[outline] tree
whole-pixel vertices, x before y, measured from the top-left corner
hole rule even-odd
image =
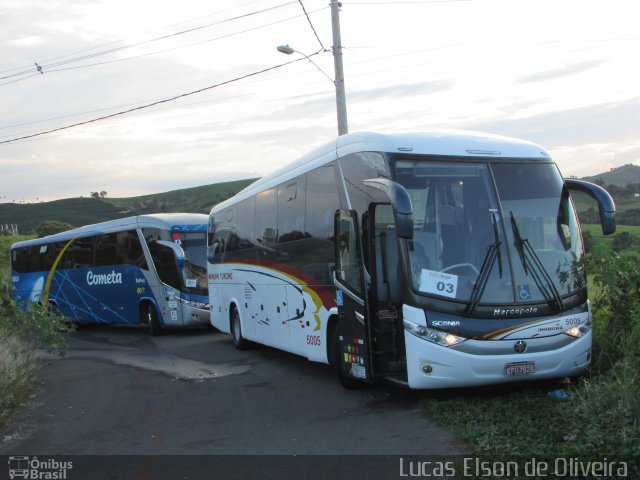
[[[67,223],[62,222],[53,220],[41,222],[35,229],[36,233],[39,238],[61,232],[75,228],[75,227]]]
[[[620,252],[624,250],[635,250],[635,247],[640,243],[637,238],[630,233],[625,231],[614,236],[612,243],[612,246],[615,251]]]
[[[99,192],[91,192],[91,197],[94,198],[99,198],[100,195]]]

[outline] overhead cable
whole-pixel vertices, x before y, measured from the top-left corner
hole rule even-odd
[[[326,49],[323,44],[317,33],[311,20],[302,1],[303,0],[298,0],[306,17],[311,28],[323,51],[327,50]]]
[[[0,144],[5,144],[44,135],[55,132],[68,129],[75,127],[92,123],[127,114],[136,111],[142,110],[157,105],[170,102],[175,100],[199,93],[232,83],[280,68],[299,61],[306,60],[304,57],[280,64],[222,82],[189,92],[178,95],[153,102],[137,107],[81,122],[31,134],[7,140],[0,141]]]
[[[42,65],[38,71],[40,73],[51,71],[59,71],[64,69],[51,70],[52,68],[61,66],[92,58],[122,51],[128,49],[178,36],[236,20],[252,16],[296,3],[294,0],[277,5],[230,18],[191,28],[154,38],[101,51],[88,54],[82,56]],[[0,77],[1,80],[33,73],[34,69],[30,67],[19,72]],[[8,82],[0,85],[5,85],[12,82]],[[55,58],[61,58],[65,55],[63,55]],[[101,62],[105,64],[111,62]],[[139,58],[137,57],[128,57],[131,58]],[[100,63],[91,65],[99,65]]]

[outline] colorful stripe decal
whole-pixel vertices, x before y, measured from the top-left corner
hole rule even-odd
[[[44,290],[42,298],[42,305],[48,305],[48,300],[50,288],[55,271],[62,257],[68,248],[78,237],[74,237],[64,246],[56,258],[50,270],[46,281]]]

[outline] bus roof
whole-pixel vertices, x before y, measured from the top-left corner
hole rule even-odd
[[[328,163],[340,157],[359,152],[384,152],[476,158],[507,158],[536,159],[548,161],[552,158],[547,151],[539,145],[515,138],[477,132],[457,130],[437,130],[428,132],[383,134],[371,132],[358,132],[344,135],[322,145],[296,160],[280,168],[256,181],[230,199],[214,206],[211,212],[217,212],[235,203]]]
[[[45,244],[52,242],[70,240],[71,238],[87,236],[91,234],[108,233],[141,227],[170,228],[175,225],[207,225],[207,215],[203,214],[185,213],[162,213],[160,214],[148,214],[123,218],[84,226],[44,237],[15,243],[11,247],[12,249],[25,246]]]

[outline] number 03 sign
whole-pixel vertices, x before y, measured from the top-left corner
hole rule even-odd
[[[458,276],[450,274],[424,269],[422,269],[419,288],[422,292],[444,296],[451,298],[455,298],[456,296],[458,281]]]

